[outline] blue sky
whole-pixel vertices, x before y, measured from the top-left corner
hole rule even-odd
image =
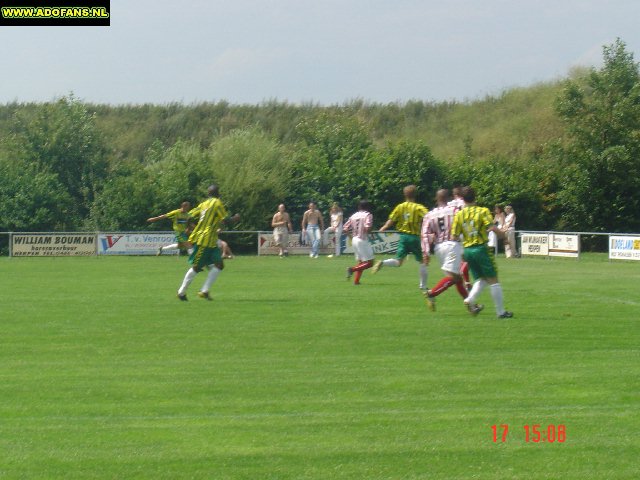
[[[466,100],[497,93],[505,89],[563,77],[576,65],[599,65],[603,46],[620,37],[640,61],[640,3],[636,0],[421,0],[316,0],[184,0],[177,2],[142,0],[111,0],[111,27],[0,27],[3,62],[0,77],[0,103],[16,101],[47,101],[73,91],[81,100],[109,104],[191,102],[227,100],[232,103],[256,103],[273,99],[292,102],[340,103],[357,98],[378,103],[419,99],[427,101]]]

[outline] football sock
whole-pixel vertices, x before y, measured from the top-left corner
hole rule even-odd
[[[443,277],[436,285],[433,289],[430,289],[430,296],[434,297],[437,296],[446,290],[455,283],[452,277]],[[464,297],[465,299],[467,295],[465,293]]]
[[[503,298],[503,293],[500,283],[495,284],[491,285],[490,291],[494,303],[497,315],[500,315],[504,313]]]
[[[475,301],[487,284],[486,280],[480,279],[475,282],[470,292],[468,297],[466,298],[465,303],[470,304],[475,304]]]
[[[203,292],[209,292],[210,289],[212,285],[220,274],[221,270],[216,267],[212,265],[205,281],[201,290]]]
[[[469,267],[467,262],[462,262],[461,267],[460,273],[461,273],[466,283],[470,283],[469,271]]]
[[[421,263],[419,268],[420,276],[420,284],[421,288],[426,288],[428,275],[428,270],[426,265],[422,264]]]
[[[174,244],[173,244],[161,247],[161,249],[162,251],[167,250],[178,249],[178,244],[176,243]]]
[[[190,268],[186,274],[183,281],[181,286],[177,292],[181,295],[185,294],[186,290],[197,274],[197,272],[192,268]]]
[[[354,284],[358,284],[360,283],[360,279],[362,274],[362,270],[357,270],[359,271],[355,271],[354,278]]]
[[[354,267],[350,268],[352,272],[360,272],[367,269],[372,267],[373,266],[373,262],[374,261],[370,260],[369,261],[365,261],[360,263]]]
[[[464,283],[462,279],[461,279],[455,284],[457,289],[457,290],[464,300],[465,299],[466,299],[469,294],[464,285]]]
[[[399,267],[401,264],[399,260],[395,259],[387,259],[382,262],[382,263],[384,266],[393,267]]]

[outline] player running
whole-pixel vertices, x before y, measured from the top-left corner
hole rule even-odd
[[[453,198],[448,201],[447,205],[456,207],[459,210],[465,207],[465,203],[462,197],[462,187],[456,186],[452,190],[452,194]],[[461,266],[460,271],[463,277],[464,281],[465,288],[470,291],[471,287],[471,283],[470,280],[468,263],[463,258],[461,262]]]
[[[395,224],[396,230],[400,232],[400,238],[397,251],[395,258],[377,262],[373,268],[373,274],[377,273],[383,266],[392,267],[400,267],[403,263],[407,255],[413,254],[415,259],[420,263],[420,280],[419,289],[426,289],[427,277],[428,272],[427,267],[422,261],[422,255],[420,239],[421,228],[423,217],[429,211],[426,207],[416,202],[417,193],[417,189],[415,185],[404,186],[403,193],[405,198],[405,202],[398,204],[391,213],[388,220],[379,231],[383,232]]]
[[[235,222],[239,219],[239,215],[229,216],[219,197],[219,190],[217,185],[208,186],[208,198],[188,213],[199,219],[188,240],[195,246],[189,258],[189,262],[192,266],[187,272],[179,289],[177,295],[180,300],[187,301],[186,290],[197,274],[205,268],[210,270],[201,290],[198,292],[198,296],[207,300],[212,300],[208,292],[224,267],[221,250],[218,246],[218,231],[223,223]]]
[[[165,214],[159,216],[148,218],[147,222],[154,222],[165,219],[169,219],[172,220],[172,227],[175,233],[176,243],[159,247],[156,255],[161,255],[164,251],[177,249],[186,250],[190,255],[191,251],[191,245],[188,240],[189,233],[193,223],[193,219],[189,213],[191,205],[188,201],[184,201],[179,209],[173,210]]]
[[[352,244],[356,259],[359,263],[353,267],[348,267],[346,277],[348,281],[354,275],[354,285],[359,285],[361,276],[363,271],[373,266],[374,252],[368,240],[368,234],[372,228],[373,220],[372,209],[370,203],[366,200],[360,200],[358,207],[358,211],[352,215],[342,227],[343,232],[350,232],[352,236]]]
[[[437,207],[425,215],[422,225],[421,240],[424,264],[428,266],[430,259],[430,246],[434,244],[434,251],[445,275],[436,285],[433,289],[427,289],[424,293],[429,309],[435,312],[435,298],[454,284],[464,301],[469,294],[465,287],[461,273],[461,268],[463,251],[460,238],[450,235],[454,217],[459,208],[449,203],[449,192],[445,189],[439,189],[436,195]],[[477,313],[484,307],[476,305]]]
[[[484,207],[480,207],[475,204],[476,198],[475,191],[470,187],[463,187],[462,194],[466,206],[455,214],[452,230],[452,235],[457,236],[463,235],[464,256],[475,279],[472,289],[464,303],[472,314],[478,314],[475,301],[485,287],[490,284],[490,291],[495,307],[498,318],[513,318],[513,313],[505,310],[503,304],[503,292],[501,286],[498,282],[497,270],[492,249],[488,247],[488,231],[495,231],[499,235],[497,228],[493,225],[490,210]]]
[[[455,208],[462,209],[465,205],[464,199],[462,197],[462,188],[457,186],[452,189],[452,194],[453,198],[452,199],[448,201],[447,205],[457,207]]]

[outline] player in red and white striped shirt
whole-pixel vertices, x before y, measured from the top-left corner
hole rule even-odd
[[[422,226],[421,239],[424,264],[429,265],[430,244],[434,244],[434,249],[445,275],[434,288],[426,291],[425,296],[431,310],[435,310],[435,297],[447,290],[450,286],[455,285],[463,300],[467,298],[468,294],[461,275],[461,269],[463,249],[459,238],[452,237],[451,232],[454,217],[459,208],[448,201],[450,193],[445,189],[440,189],[436,195],[437,207],[425,215]]]
[[[465,204],[464,200],[462,197],[462,189],[459,187],[454,187],[452,191],[453,199],[449,200],[447,203],[448,206],[453,206],[459,209],[460,209],[464,208]]]
[[[447,203],[448,206],[454,206],[459,210],[465,207],[465,203],[462,197],[462,187],[454,187],[452,191],[453,199],[449,200]],[[463,259],[461,263],[461,273],[464,279],[466,289],[469,290],[471,289],[471,285],[468,264]]]
[[[370,212],[372,207],[367,200],[361,200],[358,205],[358,211],[351,216],[343,226],[343,232],[350,232],[352,236],[352,243],[357,261],[360,262],[356,266],[347,268],[347,280],[349,280],[354,273],[354,284],[359,286],[361,276],[363,271],[373,266],[374,252],[368,240],[368,234],[372,227],[373,223],[373,216]]]

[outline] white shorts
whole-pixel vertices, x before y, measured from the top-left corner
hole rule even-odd
[[[274,242],[276,246],[281,246],[286,248],[288,244],[288,231],[287,227],[276,227],[273,232],[273,236]]]
[[[463,253],[463,248],[460,242],[450,241],[446,241],[435,246],[435,253],[441,265],[441,269],[446,272],[457,274],[460,274],[460,269]]]
[[[355,256],[358,261],[368,261],[374,259],[374,253],[372,248],[368,240],[363,240],[355,236],[352,240],[352,248],[353,246]]]

